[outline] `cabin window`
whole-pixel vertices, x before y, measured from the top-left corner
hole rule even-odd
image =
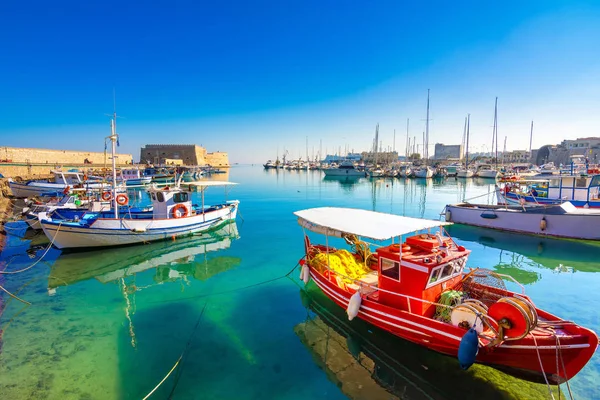
[[[159,202],[163,202],[165,201],[164,196],[165,195],[161,192],[157,192],[156,195],[157,201]]]
[[[188,193],[186,192],[179,192],[174,194],[173,199],[175,203],[180,203],[189,201],[188,200]]]
[[[437,268],[433,270],[430,277],[429,284],[431,284],[437,281],[440,272],[440,268]]]
[[[592,178],[592,180],[590,186],[600,186],[600,175],[597,175]]]
[[[453,271],[453,266],[454,265],[448,264],[442,268],[439,277],[440,280],[442,280],[452,275]]]
[[[396,262],[385,258],[381,258],[381,274],[391,279],[400,280],[400,266],[399,262]]]
[[[552,187],[560,187],[560,179],[554,179],[550,180],[549,186]]]
[[[573,187],[573,178],[564,178],[562,182],[562,187]]]
[[[585,178],[577,178],[576,181],[576,187],[579,188],[587,188],[587,179]]]
[[[154,201],[158,200],[156,198],[156,196],[154,192],[151,192],[150,195],[151,195],[151,199]]]

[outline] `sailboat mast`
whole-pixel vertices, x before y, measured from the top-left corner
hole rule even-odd
[[[531,158],[532,152],[532,142],[533,126],[533,121],[531,122],[530,137],[530,141],[529,152]]]
[[[406,161],[408,161],[410,149],[410,145],[409,130],[409,120],[407,117],[406,134],[406,138],[407,140],[405,153],[406,159]]]
[[[468,114],[467,119],[466,139],[466,152],[465,165],[465,169],[468,169],[468,162],[469,164],[468,157],[469,140],[470,122],[470,114]]]
[[[465,154],[466,146],[466,141],[467,123],[467,117],[465,117],[463,132],[462,145],[462,149],[461,153],[460,158],[464,158]]]
[[[496,97],[495,103],[494,120],[494,127],[495,147],[495,152],[496,168],[497,170],[498,164],[498,141],[497,122],[497,102],[498,98]]]
[[[424,148],[425,160],[425,164],[427,167],[428,157],[428,149],[429,129],[429,118],[430,98],[430,89],[428,89],[427,106],[426,127],[425,139]]]
[[[112,195],[114,214],[114,218],[118,220],[118,205],[116,199],[117,195],[116,180],[116,143],[117,139],[116,126],[116,112],[115,110],[113,118],[111,122],[111,134],[110,138],[112,146],[112,173],[113,177],[112,186]]]

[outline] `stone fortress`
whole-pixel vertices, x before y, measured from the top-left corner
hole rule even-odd
[[[148,144],[141,148],[140,155],[140,164],[167,164],[171,161],[176,160],[181,160],[182,165],[202,166],[209,165],[213,167],[230,167],[227,152],[218,152],[208,153],[205,148],[197,145],[189,144]]]

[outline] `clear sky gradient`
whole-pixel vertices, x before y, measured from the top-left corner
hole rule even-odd
[[[498,127],[501,150],[506,135],[508,149],[528,149],[530,121],[535,121],[533,147],[558,143],[563,139],[600,135],[600,2],[566,0],[483,2],[479,1],[359,2],[330,0],[238,1],[219,2],[43,1],[7,1],[2,5],[0,31],[0,145],[7,146],[103,151],[104,137],[110,133],[109,117],[115,88],[121,151],[133,154],[136,160],[144,143],[196,143],[212,151],[228,151],[232,163],[259,163],[288,150],[294,158],[306,154],[306,136],[310,155],[320,149],[333,153],[339,149],[370,150],[377,122],[384,148],[393,147],[393,133],[396,128],[396,150],[403,155],[406,141],[406,119],[410,118],[409,135],[419,142],[425,127],[427,89],[431,89],[430,143],[460,144],[466,113],[471,113],[471,152],[491,149],[494,98],[498,97]]]

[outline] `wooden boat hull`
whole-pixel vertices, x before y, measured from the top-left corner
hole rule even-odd
[[[598,338],[595,333],[585,328],[576,326],[575,333],[560,338],[560,353],[564,366],[559,365],[560,373],[557,369],[557,339],[552,335],[539,336],[534,343],[530,335],[518,341],[505,342],[499,346],[490,348],[481,346],[475,362],[517,370],[535,375],[546,374],[547,379],[553,383],[560,383],[571,378],[581,370],[593,355],[598,345]],[[358,317],[401,338],[450,356],[456,357],[461,339],[467,330],[432,319],[384,305],[363,296]],[[346,309],[352,294],[333,283],[313,268],[309,267],[310,277],[323,293],[341,307]],[[541,310],[536,309],[541,318],[556,319],[556,317]]]
[[[59,249],[116,246],[170,239],[212,229],[229,220],[236,220],[238,205],[238,201],[231,201],[220,209],[192,216],[175,219],[154,219],[150,218],[136,219],[108,219],[98,218],[88,226],[83,222],[52,221],[41,218],[40,222],[44,232],[51,242]]]
[[[446,205],[446,222],[451,222],[487,228],[499,230],[516,232],[546,236],[579,239],[600,240],[600,232],[597,227],[600,226],[600,212],[588,210],[579,210],[575,213],[558,213],[563,210],[560,205],[544,207],[509,207],[467,204]]]

